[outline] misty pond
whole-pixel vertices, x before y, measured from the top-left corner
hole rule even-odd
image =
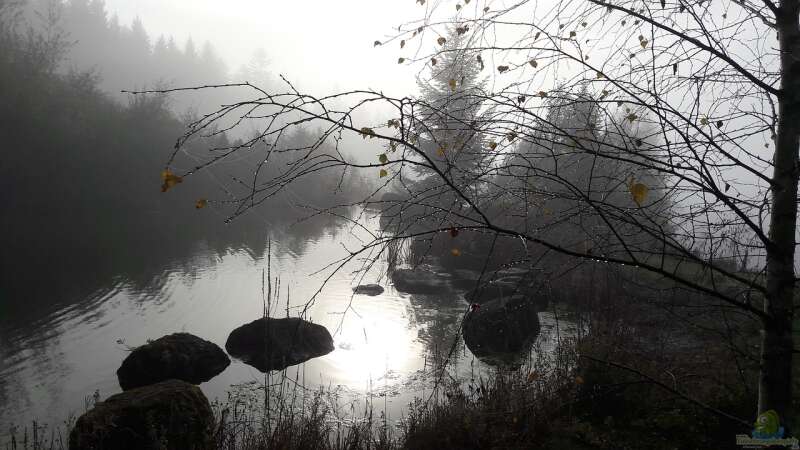
[[[171,251],[158,241],[149,242],[145,232],[108,250],[113,253],[104,272],[79,251],[67,250],[48,256],[74,269],[70,273],[83,273],[82,279],[64,285],[81,285],[84,292],[42,289],[34,283],[14,294],[29,301],[3,303],[6,310],[0,317],[0,421],[5,429],[12,424],[23,425],[35,419],[42,423],[61,424],[71,412],[80,415],[95,392],[102,399],[120,391],[115,372],[131,348],[170,333],[186,331],[223,346],[230,331],[261,316],[263,282],[267,268],[267,241],[271,238],[271,272],[280,296],[271,306],[273,317],[298,316],[332,271],[328,265],[348,254],[346,248],[355,248],[363,238],[354,224],[326,219],[293,224],[266,221],[263,229],[245,233],[238,229],[226,230],[221,222],[216,238],[199,239],[184,246],[185,251]],[[363,274],[359,261],[353,261],[330,277],[304,317],[329,329],[336,345],[332,353],[286,369],[287,377],[300,380],[308,388],[324,387],[336,391],[343,404],[372,398],[377,409],[387,408],[389,420],[399,419],[412,398],[429,391],[436,380],[435,359],[449,356],[450,370],[467,380],[493,370],[491,358],[477,359],[464,344],[458,328],[468,306],[461,290],[446,290],[433,295],[399,293],[388,276],[385,257]],[[233,386],[264,383],[264,374],[234,358],[231,365],[221,374],[200,386],[210,400],[224,400]],[[518,358],[536,357],[534,347],[547,352],[559,339],[575,334],[574,323],[559,317],[552,306],[539,313],[541,332]],[[353,295],[354,285],[379,282],[386,290],[378,296]],[[57,286],[56,274],[38,261],[40,284]],[[144,262],[138,266],[129,262],[140,258]]]
[[[800,37],[796,26],[800,0],[774,2],[494,1],[398,1],[0,0],[0,449],[216,449],[576,448],[726,448],[796,442],[800,427],[800,271],[798,209],[800,119]]]

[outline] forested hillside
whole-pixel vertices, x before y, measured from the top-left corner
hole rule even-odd
[[[169,80],[169,87],[227,82],[232,78],[208,42],[198,51],[190,41],[179,49],[171,38],[150,38],[139,20],[127,27],[108,17],[100,1],[75,0],[64,4],[36,4],[36,15],[23,3],[0,1],[0,135],[5,158],[0,166],[0,215],[2,255],[2,297],[18,300],[2,303],[2,308],[30,308],[28,301],[53,296],[65,299],[86,294],[104,281],[117,276],[147,285],[164,264],[188,258],[201,240],[218,249],[246,244],[261,252],[265,233],[276,227],[275,222],[290,223],[308,212],[299,205],[324,206],[346,201],[328,199],[338,180],[310,181],[307,186],[269,199],[282,208],[281,218],[271,217],[269,222],[254,213],[225,225],[232,211],[224,201],[234,200],[244,191],[233,180],[251,176],[259,152],[236,157],[163,193],[161,174],[176,142],[193,116],[187,103],[161,95],[124,95],[110,91],[116,87],[145,88]],[[173,170],[187,170],[212,155],[206,150],[182,151]],[[267,78],[264,53],[251,66],[240,69],[239,74]],[[309,140],[310,133],[302,132],[283,139],[288,147]],[[222,148],[236,143],[222,132],[209,143]],[[206,107],[224,102],[225,91],[216,96],[205,96]],[[211,200],[203,210],[196,207],[200,199]],[[356,178],[344,182],[358,185]],[[280,170],[279,163],[268,170]]]

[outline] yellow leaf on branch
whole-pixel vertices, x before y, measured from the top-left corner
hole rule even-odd
[[[375,131],[368,127],[362,127],[360,130],[360,134],[361,134],[363,139],[366,139],[367,137],[372,138],[375,136]]]
[[[635,203],[640,207],[645,202],[649,189],[645,184],[639,183],[631,183],[629,187],[630,192]]]
[[[168,191],[169,189],[182,182],[182,177],[176,175],[168,169],[161,172],[161,176],[162,182],[161,191],[164,192]]]

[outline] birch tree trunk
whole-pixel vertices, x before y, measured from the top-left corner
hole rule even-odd
[[[800,0],[784,0],[780,5],[776,14],[781,55],[780,59],[782,87],[778,100],[779,106],[779,116],[775,150],[770,231],[771,244],[767,247],[767,288],[764,305],[764,309],[768,316],[764,321],[764,328],[762,336],[761,362],[758,413],[774,409],[786,425],[792,416],[792,367],[793,345],[792,333],[795,278],[794,267],[798,179],[798,150],[800,146],[800,27],[799,23]]]

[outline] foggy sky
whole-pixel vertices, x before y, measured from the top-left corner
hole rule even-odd
[[[414,75],[420,68],[397,65],[400,50],[396,45],[373,48],[373,42],[384,38],[404,22],[418,18],[421,12],[414,1],[395,1],[351,0],[336,2],[312,0],[275,1],[253,0],[106,0],[106,6],[110,16],[117,14],[121,24],[129,24],[137,16],[141,18],[152,39],[161,34],[172,35],[181,43],[191,36],[195,42],[210,41],[231,69],[247,62],[255,49],[263,48],[269,56],[273,74],[283,74],[299,87],[317,92],[324,90],[371,87],[391,94],[406,95],[416,90]]]

